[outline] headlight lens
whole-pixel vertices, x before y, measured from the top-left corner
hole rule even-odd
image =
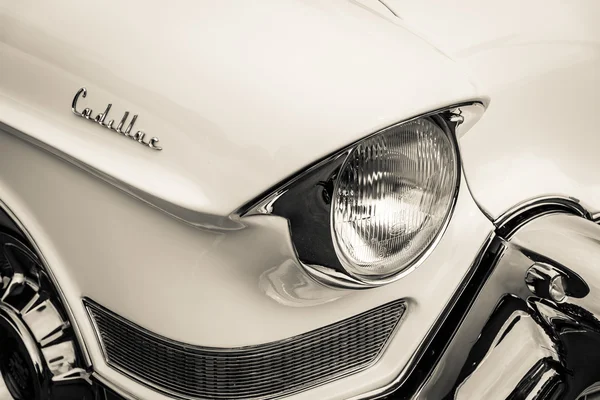
[[[333,241],[337,256],[349,274],[364,278],[379,278],[394,275],[410,267],[431,246],[445,226],[453,205],[458,183],[458,160],[454,144],[442,129],[430,118],[422,118],[382,132],[359,143],[349,154],[341,168],[334,190],[331,212]]]

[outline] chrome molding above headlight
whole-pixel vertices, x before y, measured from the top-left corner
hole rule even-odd
[[[317,280],[333,286],[351,288],[367,288],[395,281],[413,270],[422,262],[438,243],[450,220],[458,191],[461,172],[457,139],[479,119],[485,108],[482,102],[472,102],[445,108],[412,118],[377,132],[325,158],[237,211],[235,215],[242,218],[257,215],[275,215],[289,220],[290,235],[300,264]]]

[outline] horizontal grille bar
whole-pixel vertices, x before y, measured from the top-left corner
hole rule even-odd
[[[285,340],[253,346],[227,349],[195,346],[171,340],[155,334],[117,315],[88,299],[83,299],[96,330],[107,364],[147,385],[172,396],[188,399],[264,399],[278,397],[305,389],[363,369],[375,362],[398,324],[405,310],[404,301],[397,300],[341,321]]]

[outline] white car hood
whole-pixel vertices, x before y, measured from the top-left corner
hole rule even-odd
[[[480,206],[491,219],[496,219],[521,202],[543,196],[576,197],[592,212],[600,210],[600,182],[598,178],[600,138],[596,115],[600,80],[600,1],[590,0],[569,2],[554,0],[484,2],[477,0],[462,0],[458,2],[441,2],[433,0],[385,0],[386,4],[416,33],[448,55],[470,76],[490,99],[490,104],[482,119],[460,141],[465,173],[472,193]]]
[[[481,98],[481,94],[457,64],[406,28],[401,20],[355,2],[323,0],[205,2],[194,0],[175,0],[161,7],[141,0],[106,0],[101,7],[87,7],[77,0],[59,0],[51,2],[0,0],[0,121],[29,140],[84,167],[129,192],[184,219],[198,224],[223,222],[232,211],[318,159],[370,133],[420,113],[461,102]],[[135,128],[160,138],[161,151],[151,150],[71,113],[71,101],[80,87],[87,87],[87,98],[79,100],[80,107],[91,107],[96,115],[112,102],[111,116],[118,121],[126,110],[139,115]]]

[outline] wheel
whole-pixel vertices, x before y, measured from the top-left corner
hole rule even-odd
[[[14,236],[0,232],[0,370],[5,386],[4,396],[17,400],[45,400],[66,399],[88,400],[95,399],[94,389],[89,378],[88,372],[84,369],[82,359],[72,327],[55,289],[44,270],[38,257],[30,247]]]

